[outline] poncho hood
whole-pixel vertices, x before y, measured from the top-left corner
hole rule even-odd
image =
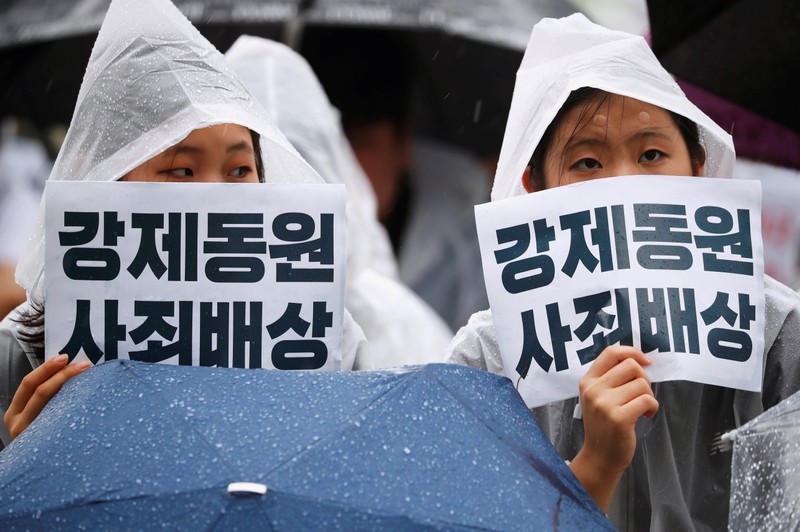
[[[520,178],[545,131],[572,91],[584,87],[591,87],[658,106],[688,118],[698,125],[707,156],[704,173],[706,177],[730,177],[735,160],[732,138],[690,101],[658,61],[642,37],[619,31],[610,30],[591,22],[580,13],[559,19],[544,19],[534,27],[518,73],[492,193],[492,201],[525,194]]]
[[[242,125],[260,134],[267,183],[321,183],[320,178],[273,125],[261,105],[252,98],[227,64],[222,54],[214,48],[168,0],[113,0],[100,30],[89,60],[68,132],[49,179],[58,180],[112,181],[184,139],[195,129],[225,123]],[[28,300],[43,302],[42,275],[44,263],[43,218],[40,214],[40,222],[17,269],[17,280],[28,292]]]

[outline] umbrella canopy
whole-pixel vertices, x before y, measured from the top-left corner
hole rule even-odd
[[[733,449],[729,530],[796,530],[800,517],[800,392],[797,392],[741,427],[723,437],[726,441],[733,441]]]
[[[7,0],[0,5],[0,116],[13,115],[27,118],[40,125],[55,123],[69,123],[92,46],[112,0],[77,0],[73,1],[29,0]],[[297,15],[300,0],[208,0],[204,2],[189,0],[172,0],[218,49],[225,50],[244,32],[274,39],[280,38],[283,22]]]
[[[260,25],[287,21],[299,15],[309,23],[393,28],[432,29],[492,44],[498,44],[513,48],[524,48],[531,28],[530,21],[551,14],[575,11],[563,0],[537,0],[533,2],[522,2],[518,0],[494,0],[490,2],[471,0],[180,0],[174,0],[174,4],[194,23],[212,26],[251,24]],[[0,48],[54,40],[97,32],[111,0],[81,0],[73,2],[53,2],[49,0],[7,0],[0,9]]]
[[[607,521],[548,442],[509,381],[478,370],[448,365],[413,367],[399,372],[313,373],[179,367],[119,361],[103,364],[69,382],[33,424],[0,454],[0,526],[3,530],[68,528],[105,529],[304,529],[449,528],[472,527],[487,529],[612,529]]]
[[[796,132],[800,132],[800,106],[796,106],[796,96],[800,81],[800,72],[796,67],[796,58],[800,45],[800,6],[795,2],[783,0],[709,0],[701,2],[690,0],[648,0],[653,50],[667,70],[680,78],[736,103]]]
[[[303,33],[298,28],[339,26],[390,29],[414,34],[414,53],[421,63],[425,109],[416,113],[424,120],[425,132],[467,147],[487,152],[498,149],[510,103],[515,74],[532,26],[544,16],[559,17],[575,11],[566,0],[496,0],[489,2],[481,0],[256,0],[174,0],[175,4],[218,49],[225,51],[242,33],[277,40],[294,40]],[[110,0],[86,0],[54,3],[48,0],[11,0],[0,5],[0,115],[13,114],[26,117],[39,124],[69,121],[91,47]]]

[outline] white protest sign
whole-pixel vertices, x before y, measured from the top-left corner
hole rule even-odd
[[[760,234],[760,188],[757,182],[663,176],[627,176],[586,182],[477,206],[476,215],[485,279],[505,371],[530,407],[577,396],[579,380],[607,344],[635,345],[655,360],[647,369],[652,381],[687,380],[753,391],[760,391],[764,338],[763,252]]]
[[[294,185],[102,182],[50,182],[46,185],[45,290],[47,317],[45,339],[48,358],[62,353],[94,363],[119,358],[175,364],[227,367],[340,370],[344,296],[345,252],[345,191],[342,185]]]

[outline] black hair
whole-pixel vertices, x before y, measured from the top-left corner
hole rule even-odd
[[[36,358],[44,359],[44,318],[45,310],[43,302],[31,301],[30,306],[26,307],[19,311],[18,316],[11,319],[25,327],[17,330],[20,338],[28,343],[33,351]]]
[[[410,121],[412,92],[417,66],[417,59],[408,36],[402,32],[382,29],[317,27],[310,28],[305,32],[301,46],[301,53],[308,61],[321,83],[332,104],[339,110],[345,131],[387,120],[402,130]]]
[[[256,171],[260,183],[265,183],[265,172],[262,155],[260,143],[260,135],[256,132],[250,129],[251,138],[253,146],[255,162],[256,166]]]
[[[570,137],[574,136],[586,121],[597,112],[610,96],[617,96],[602,90],[590,87],[582,87],[571,92],[567,99],[545,131],[535,150],[529,162],[530,170],[529,183],[531,190],[542,190],[546,188],[544,169],[545,161],[551,147],[555,134],[565,115],[578,106],[582,106],[576,125],[576,129],[570,133]],[[692,120],[671,111],[667,111],[671,119],[680,133],[687,147],[691,163],[693,168],[698,168],[704,165],[706,160],[706,151],[700,141],[699,130],[696,124]]]

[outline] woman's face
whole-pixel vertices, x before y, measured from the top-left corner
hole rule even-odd
[[[256,167],[255,154],[250,130],[243,126],[231,124],[222,124],[195,130],[182,141],[134,169],[123,177],[121,181],[156,182],[251,183],[259,182]]]
[[[589,112],[582,106],[578,106],[567,113],[558,128],[544,162],[544,175],[546,188],[606,177],[643,174],[676,175],[689,176],[702,174],[702,168],[693,168],[685,141],[668,112],[661,108],[632,98],[609,95],[599,106],[594,102],[589,103]]]

